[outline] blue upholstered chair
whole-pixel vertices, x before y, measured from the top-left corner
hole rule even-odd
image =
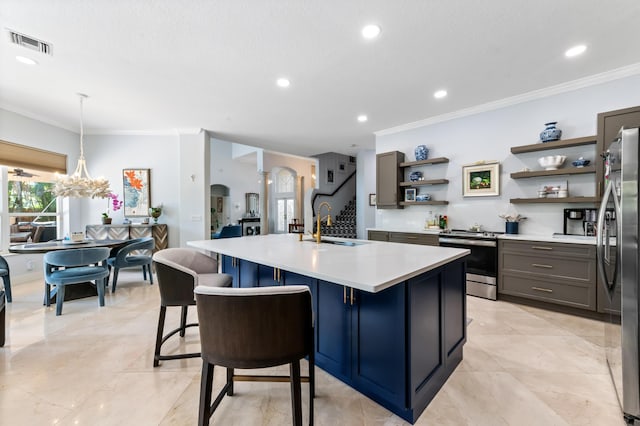
[[[222,227],[221,231],[212,234],[211,238],[214,239],[240,237],[242,236],[242,225],[227,225]]]
[[[112,294],[116,289],[117,281],[119,269],[134,267],[142,267],[143,275],[145,281],[148,273],[150,284],[153,284],[153,278],[151,270],[152,257],[150,255],[134,254],[130,254],[134,251],[141,250],[152,250],[155,246],[155,240],[151,237],[143,238],[133,239],[123,247],[112,251],[107,262],[110,271],[112,267],[114,270],[112,285]]]
[[[10,273],[9,266],[5,259],[0,255],[0,276],[3,279],[7,302],[12,302],[12,297],[10,277]]]
[[[43,259],[45,279],[45,305],[50,307],[50,297],[51,285],[55,285],[57,290],[56,299],[56,316],[61,315],[66,285],[82,283],[89,281],[95,281],[97,289],[100,306],[104,306],[104,289],[109,272],[106,261],[109,255],[110,249],[105,247],[86,248],[52,251],[45,254]]]

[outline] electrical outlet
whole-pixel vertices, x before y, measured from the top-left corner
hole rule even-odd
[[[202,221],[202,216],[198,215],[192,215],[191,217],[191,221],[198,222],[198,221]]]
[[[34,261],[32,260],[27,260],[26,265],[27,272],[28,271],[33,271],[34,267]]]

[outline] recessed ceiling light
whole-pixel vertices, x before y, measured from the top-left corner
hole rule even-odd
[[[29,58],[22,56],[16,56],[16,60],[21,63],[29,65],[34,65],[38,64],[38,62],[30,58]]]
[[[574,57],[579,55],[585,52],[587,48],[586,45],[578,45],[569,49],[565,52],[565,56],[568,57]]]
[[[371,39],[375,38],[380,34],[381,30],[381,28],[377,25],[372,24],[364,27],[363,26],[362,32],[362,36],[367,39]]]
[[[366,122],[368,119],[369,118],[365,115],[359,115],[357,118],[358,122]]]
[[[285,88],[290,86],[290,81],[286,78],[280,78],[277,80],[277,84],[280,88],[281,87]]]
[[[447,91],[445,90],[439,90],[435,92],[433,96],[437,99],[439,99],[443,98],[447,96]]]

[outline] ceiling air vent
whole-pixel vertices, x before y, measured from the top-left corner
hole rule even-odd
[[[51,44],[23,34],[21,34],[11,30],[8,30],[9,35],[12,43],[43,53],[50,55],[52,55]]]

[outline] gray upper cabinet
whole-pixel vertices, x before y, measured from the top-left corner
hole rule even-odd
[[[403,174],[402,170],[399,166],[404,161],[405,157],[404,153],[396,151],[391,152],[376,154],[376,207],[380,209],[395,209],[402,208],[399,202],[403,200],[400,194],[400,183],[402,180]]]
[[[640,106],[636,107],[606,112],[598,114],[597,121],[597,148],[598,154],[604,153],[609,147],[611,143],[616,137],[621,127],[629,128],[634,127],[640,127]],[[597,181],[596,195],[599,200],[604,192],[604,166],[602,156],[596,155],[596,183]]]

